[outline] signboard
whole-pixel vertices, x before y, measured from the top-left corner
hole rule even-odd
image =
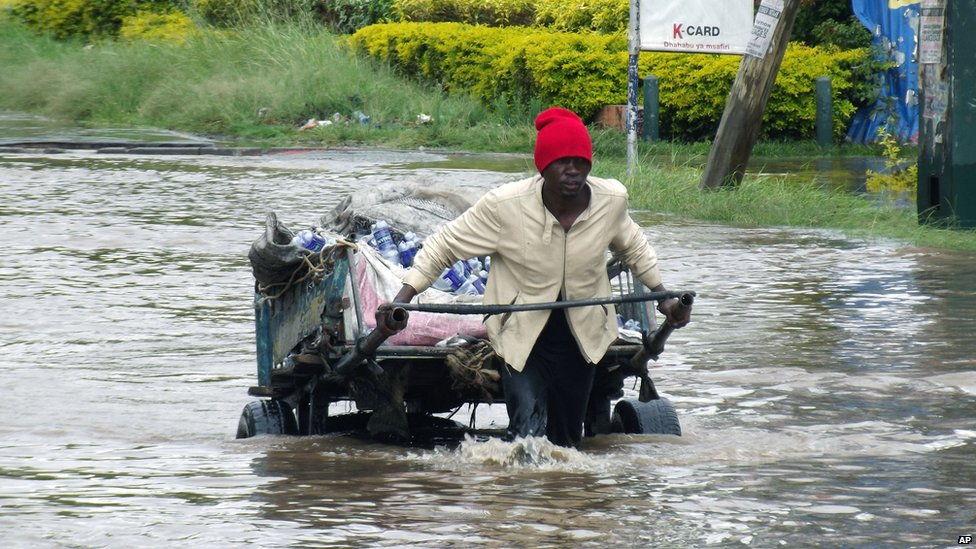
[[[773,34],[779,21],[784,5],[784,0],[762,0],[755,17],[750,39],[746,49],[746,54],[762,59],[769,50]]]
[[[944,126],[941,124],[946,118],[949,102],[949,85],[945,74],[946,68],[943,62],[943,44],[945,29],[945,0],[923,0],[921,4],[919,33],[918,37],[919,61],[922,65],[923,78],[925,87],[921,107],[921,116],[926,123],[930,125],[930,146],[943,143]]]
[[[754,0],[639,0],[639,33],[640,49],[646,51],[657,51],[732,54],[744,54],[752,32]]]
[[[942,58],[942,46],[944,23],[944,0],[922,0],[920,15],[920,27],[918,36],[919,48],[919,62],[923,64],[941,63]]]

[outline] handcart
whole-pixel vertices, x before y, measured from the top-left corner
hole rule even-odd
[[[435,429],[462,432],[474,428],[449,419],[463,407],[504,402],[499,365],[479,323],[490,307],[470,298],[424,299],[394,311],[431,332],[401,342],[376,328],[374,309],[384,298],[375,286],[383,282],[376,272],[397,271],[366,244],[365,229],[373,219],[344,202],[322,220],[319,230],[328,243],[315,253],[297,249],[292,243],[295,234],[269,213],[265,234],[255,242],[250,254],[255,276],[255,316],[258,382],[247,391],[254,400],[244,405],[237,432],[238,439],[261,435],[315,435],[356,432],[381,440],[408,442]],[[666,296],[653,293],[632,278],[624,264],[608,256],[607,270],[615,293],[604,302],[615,304],[620,317],[631,321],[597,366],[585,422],[585,434],[631,433],[681,435],[681,428],[674,406],[658,393],[648,373],[648,361],[658,358],[672,329],[666,321],[657,327],[651,302]],[[623,398],[627,378],[640,380],[639,399]],[[668,292],[666,297],[679,297],[683,306],[692,306],[694,292]],[[403,240],[405,232],[392,223],[394,239]],[[420,322],[420,315],[442,315]],[[551,307],[574,306],[573,302],[561,302]]]

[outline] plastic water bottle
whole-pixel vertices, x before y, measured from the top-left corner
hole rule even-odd
[[[309,229],[305,229],[298,232],[292,240],[292,244],[300,247],[314,253],[320,252],[326,246],[326,240],[314,231]]]
[[[458,260],[452,267],[457,276],[462,280],[462,285],[468,277],[470,272],[467,263],[462,260]]]
[[[463,276],[459,274],[456,268],[457,264],[456,264],[443,270],[441,275],[433,284],[434,287],[440,290],[453,293],[460,289],[466,280]]]
[[[457,294],[480,295],[484,293],[484,287],[478,276],[471,274],[457,290]]]
[[[373,227],[373,238],[375,242],[375,246],[380,253],[381,256],[389,262],[395,264],[399,264],[399,252],[391,234],[389,226],[385,220],[378,220]]]
[[[479,274],[479,278],[483,287],[487,284],[488,278],[489,275],[487,270],[482,270]]]
[[[640,331],[640,325],[633,319],[628,319],[624,324],[623,328],[627,330],[636,331]]]
[[[431,286],[436,289],[447,293],[453,292],[453,288],[450,280],[446,278],[443,272],[442,275],[435,279]]]
[[[373,225],[371,233],[377,249],[381,251],[394,248],[395,246],[389,226],[386,220],[379,220]]]
[[[416,245],[414,241],[405,238],[398,247],[399,258],[400,262],[403,267],[410,267],[413,263],[414,256],[416,255],[417,251]]]

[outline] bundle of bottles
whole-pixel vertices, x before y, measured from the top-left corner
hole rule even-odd
[[[458,295],[479,295],[484,293],[490,267],[490,255],[479,258],[471,258],[457,262],[444,270],[432,286],[438,290]],[[379,253],[387,262],[407,268],[412,266],[414,258],[423,241],[413,232],[403,233],[398,245],[386,220],[378,220],[371,228],[367,243]],[[326,239],[315,230],[307,229],[300,231],[293,239],[291,243],[317,254],[327,246],[335,246],[335,238]],[[629,330],[640,331],[642,327],[637,320],[625,318],[622,314],[617,314],[618,327]]]
[[[484,293],[490,267],[490,257],[486,256],[482,258],[471,258],[459,261],[444,270],[432,286],[439,290],[458,295],[479,295]],[[389,263],[408,268],[412,266],[414,258],[423,241],[413,232],[404,233],[398,245],[388,223],[384,220],[379,220],[372,225],[367,244],[377,250],[380,256]],[[314,230],[306,229],[299,232],[293,239],[292,243],[314,253],[320,252],[324,247],[335,244],[334,238],[328,241]]]

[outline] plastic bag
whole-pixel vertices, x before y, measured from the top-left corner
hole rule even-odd
[[[265,232],[254,241],[248,254],[254,277],[260,286],[267,286],[286,283],[294,277],[301,278],[301,273],[296,274],[296,271],[303,268],[303,256],[309,253],[291,242],[296,234],[280,222],[274,212],[267,213]]]

